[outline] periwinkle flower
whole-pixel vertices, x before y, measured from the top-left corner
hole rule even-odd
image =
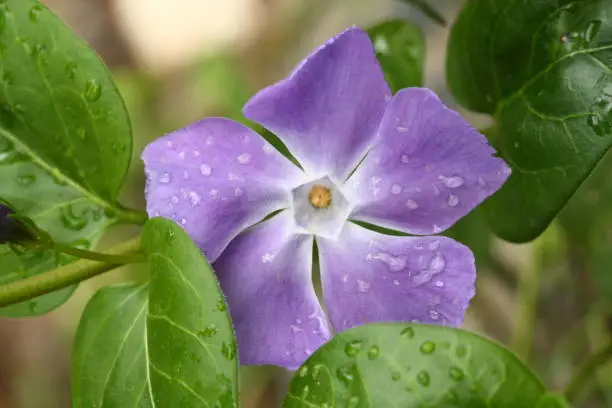
[[[279,136],[302,166],[295,166],[259,135],[241,124],[222,118],[207,118],[150,143],[143,154],[148,179],[147,208],[150,215],[172,218],[184,227],[214,266],[231,309],[242,364],[271,364],[294,368],[331,337],[333,330],[340,331],[365,323],[383,321],[406,321],[458,326],[462,321],[469,301],[474,294],[475,266],[471,250],[446,236],[427,236],[444,231],[498,189],[510,174],[508,166],[496,156],[484,137],[448,108],[429,89],[405,88],[392,97],[366,32],[354,27],[335,37],[303,61],[289,77],[257,93],[243,109],[246,116]],[[315,241],[318,249],[325,313],[314,291],[311,274]],[[422,236],[392,236],[373,231],[351,221],[359,221]]]

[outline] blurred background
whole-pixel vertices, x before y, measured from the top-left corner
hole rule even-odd
[[[422,27],[427,37],[426,83],[478,128],[487,128],[490,118],[462,111],[453,101],[445,86],[445,53],[448,29],[429,21],[421,12],[398,0],[47,0],[43,1],[98,52],[113,72],[130,111],[135,135],[134,162],[121,200],[127,205],[143,208],[143,167],[138,157],[144,145],[157,137],[206,116],[219,115],[240,119],[240,108],[255,91],[285,76],[294,65],[322,42],[351,25],[366,27],[387,19],[406,19]],[[534,368],[550,388],[562,388],[587,356],[612,336],[612,250],[612,211],[606,208],[612,197],[611,159],[604,160],[544,235],[531,244],[517,245],[501,242],[491,234],[478,209],[447,233],[470,246],[476,254],[479,269],[478,290],[464,327],[495,339],[509,346]],[[69,377],[72,340],[85,304],[99,286],[122,281],[143,279],[148,272],[134,267],[113,272],[82,284],[69,302],[50,314],[34,319],[0,319],[0,408],[70,408]],[[284,394],[291,374],[271,368],[244,368],[242,383],[243,408],[276,407]],[[612,365],[601,368],[591,393],[580,402],[579,407],[612,407]],[[450,23],[463,4],[462,0],[431,0]],[[135,228],[117,227],[108,232],[101,243],[103,248],[138,232]]]

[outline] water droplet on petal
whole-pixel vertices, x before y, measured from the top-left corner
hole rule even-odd
[[[418,208],[418,204],[413,200],[412,199],[408,199],[405,204],[409,209],[414,210]]]
[[[170,183],[172,178],[170,173],[169,172],[165,172],[161,174],[158,180],[160,183],[165,184]]]
[[[439,280],[438,280],[434,282],[434,285],[439,288],[445,287],[444,286],[444,282]]]
[[[393,185],[391,188],[391,193],[395,195],[397,195],[401,193],[402,191],[402,187],[400,185],[394,184]]]
[[[371,286],[371,282],[359,279],[357,281],[357,288],[360,293],[365,293],[369,292]]]
[[[452,194],[451,193],[448,197],[447,202],[448,206],[453,207],[457,206],[459,203],[459,199],[456,195]]]
[[[249,163],[251,159],[251,155],[247,153],[242,153],[237,157],[237,161],[241,164],[247,164]]]
[[[381,252],[377,253],[371,253],[366,256],[366,260],[370,261],[374,260],[378,260],[382,262],[387,264],[389,268],[392,272],[398,272],[404,269],[406,266],[407,261],[405,257],[396,257],[386,253]]]
[[[457,188],[463,185],[465,181],[462,177],[456,176],[448,177],[440,176],[440,177],[444,182],[445,185],[450,188]]]
[[[206,176],[210,176],[212,173],[212,168],[207,164],[201,164],[200,167],[200,171],[202,175]]]
[[[405,164],[409,163],[410,159],[410,157],[408,155],[404,154],[401,157],[401,162]]]
[[[433,309],[432,308],[429,312],[429,317],[433,320],[439,320],[440,318],[440,313],[437,311]]]
[[[239,188],[235,188],[234,192],[234,196],[239,197],[243,195],[243,191],[242,189],[238,187]]]
[[[444,254],[437,252],[432,258],[429,265],[429,269],[435,273],[441,272],[445,267],[446,265],[446,261],[443,255]]]
[[[193,191],[189,191],[187,194],[189,200],[192,206],[196,206],[200,203],[201,199],[201,197],[197,192]]]

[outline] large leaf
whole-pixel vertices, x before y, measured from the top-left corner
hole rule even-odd
[[[129,165],[132,147],[131,130],[123,102],[109,74],[100,59],[53,14],[36,0],[2,0],[0,7],[0,198],[11,204],[20,215],[27,216],[58,241],[88,246],[97,240],[102,232],[115,217],[121,217],[122,210],[115,201]],[[27,256],[4,245],[0,250],[2,265],[8,259],[20,268],[14,269],[1,268],[0,284],[39,273],[68,260],[50,252],[39,254],[39,263],[34,269]],[[17,315],[43,313],[60,304],[70,295],[70,289],[22,305],[1,309],[0,314]]]
[[[387,82],[394,93],[403,88],[422,86],[425,60],[425,44],[423,32],[419,27],[408,22],[400,20],[393,20],[380,23],[368,29],[368,33],[373,43],[377,57],[382,67]]]
[[[159,407],[218,407],[229,408],[237,406],[238,397],[237,384],[238,360],[233,330],[224,299],[211,267],[185,232],[173,221],[156,217],[146,224],[143,233],[143,248],[147,256],[152,274],[149,291],[149,308],[147,316],[147,341],[149,357],[149,372],[155,405]]]
[[[485,204],[491,226],[498,235],[511,241],[528,241],[541,233],[591,171],[612,143],[612,20],[612,2],[605,0],[548,0],[525,2],[502,0],[471,0],[466,5],[452,29],[448,52],[448,82],[456,98],[465,106],[473,110],[494,115],[495,121],[493,142],[514,170],[510,180]]]
[[[84,312],[76,335],[71,374],[71,391],[73,408],[153,408],[147,374],[147,356],[145,342],[145,327],[147,303],[147,291],[145,285],[129,285],[103,288],[97,292],[88,304]]]
[[[469,332],[438,326],[398,324],[376,324],[358,327],[342,333],[321,348],[298,370],[291,383],[290,391],[283,404],[284,408],[372,408],[385,407],[417,408],[424,407],[433,408],[462,407],[477,408],[534,408],[545,393],[544,387],[534,375],[517,357],[501,346]]]

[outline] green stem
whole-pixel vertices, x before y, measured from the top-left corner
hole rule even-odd
[[[128,254],[122,253],[117,255],[97,252],[76,248],[71,246],[59,243],[54,243],[53,248],[55,250],[74,257],[87,259],[101,262],[115,265],[120,264],[136,263],[144,261],[144,255],[139,252]]]
[[[588,384],[591,379],[597,372],[600,367],[608,362],[612,359],[612,338],[610,338],[609,342],[588,358],[586,362],[579,369],[567,386],[564,393],[565,397],[571,402],[576,399],[584,385]]]
[[[85,259],[81,259],[71,263],[43,273],[41,274],[6,284],[0,286],[0,308],[37,297],[72,285],[88,279],[123,265],[123,262],[114,261],[113,263],[107,263]],[[130,256],[132,260],[138,259],[133,255],[140,250],[140,238],[138,237],[112,248],[107,252],[111,255],[115,255]]]
[[[148,215],[145,211],[127,208],[122,208],[117,211],[115,215],[118,221],[125,224],[132,224],[143,225],[148,219]]]
[[[539,272],[535,266],[537,255],[538,254],[534,253],[528,267],[520,273],[517,294],[517,301],[518,309],[516,319],[516,324],[513,336],[511,342],[512,349],[522,358],[525,363],[529,362],[531,351],[535,324],[540,281]]]

